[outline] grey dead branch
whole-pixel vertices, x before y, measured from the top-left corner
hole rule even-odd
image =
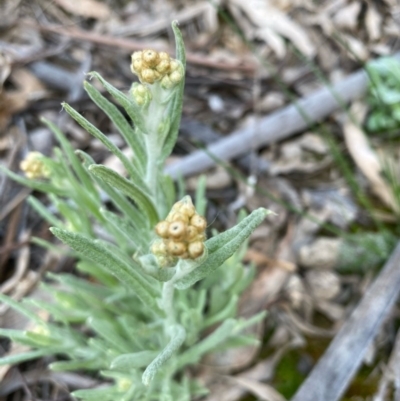
[[[217,161],[228,161],[245,154],[254,149],[281,141],[304,130],[311,125],[322,120],[351,101],[359,98],[365,93],[368,81],[365,71],[359,70],[331,87],[325,87],[314,93],[299,100],[296,104],[292,104],[266,117],[261,118],[253,124],[233,132],[229,136],[210,145],[204,150],[198,150],[166,168],[166,173],[175,178],[181,176],[185,177],[202,172],[216,165]],[[395,57],[400,58],[400,54]]]
[[[291,401],[335,401],[340,399],[365,357],[368,347],[373,341],[379,330],[384,319],[388,317],[398,297],[400,289],[400,242],[392,255],[349,318],[342,327],[328,348],[311,373]]]

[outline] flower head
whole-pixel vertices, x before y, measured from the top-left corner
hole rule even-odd
[[[205,231],[207,224],[206,219],[198,214],[189,196],[176,203],[175,203],[165,220],[159,222],[155,228],[156,233],[160,238],[155,241],[151,248],[152,253],[156,256],[161,266],[167,265],[171,261],[176,258],[187,259],[196,259],[203,255],[205,247],[204,242],[206,238]]]
[[[178,60],[171,58],[166,52],[157,52],[151,49],[146,49],[146,50],[134,52],[131,57],[132,60],[131,67],[132,72],[137,75],[142,83],[153,84],[158,81],[160,81],[163,88],[167,89],[171,88],[177,84],[183,79],[184,71],[182,64]]]
[[[20,166],[21,169],[25,174],[27,178],[32,179],[47,178],[50,174],[49,170],[43,161],[43,155],[39,152],[33,151],[29,152],[23,161],[21,161]]]

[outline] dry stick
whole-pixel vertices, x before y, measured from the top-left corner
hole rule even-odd
[[[389,314],[398,296],[400,289],[400,241],[391,257],[367,291],[359,304],[350,317],[342,327],[326,351],[291,401],[335,401],[340,399],[360,365],[369,346],[377,334],[383,321]]]
[[[28,20],[23,20],[21,25],[35,28],[43,32],[49,32],[58,34],[69,37],[76,40],[90,42],[102,46],[109,46],[115,48],[125,49],[131,52],[141,50],[144,48],[153,48],[156,50],[168,50],[163,47],[156,46],[151,42],[133,41],[135,40],[121,38],[89,32],[78,28],[66,27],[51,24],[45,25],[36,24]],[[186,55],[187,62],[191,64],[209,68],[213,68],[223,70],[238,71],[252,75],[257,68],[256,63],[235,63],[221,62],[207,56],[188,52]]]
[[[200,150],[194,152],[166,168],[165,172],[175,178],[179,176],[188,176],[199,173],[214,166],[218,159],[224,161],[230,160],[263,146],[280,141],[304,130],[311,124],[321,121],[344,104],[359,98],[366,92],[368,77],[364,70],[359,70],[331,87],[325,87],[310,95],[299,100],[297,104],[292,104],[281,109],[266,117],[260,119],[252,125],[235,131],[225,138],[207,147],[206,151]],[[303,110],[307,117],[307,121],[301,114],[299,110]],[[400,58],[400,52],[393,55],[398,61]]]
[[[215,158],[225,161],[233,159],[259,147],[267,145],[287,138],[304,130],[311,124],[322,120],[340,107],[333,93],[337,93],[344,104],[361,97],[366,91],[368,79],[364,69],[352,74],[331,88],[325,87],[310,95],[299,100],[296,105],[292,104],[267,116],[260,119],[254,124],[235,131],[225,138],[209,146],[205,150],[198,150],[167,167],[165,171],[173,177],[193,175],[212,167],[216,164]],[[304,110],[308,117],[308,121],[301,115],[299,110]]]

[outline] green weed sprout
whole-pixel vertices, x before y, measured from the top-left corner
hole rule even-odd
[[[37,198],[31,197],[29,201],[33,208],[52,225],[51,232],[71,249],[77,260],[77,269],[89,276],[89,280],[66,274],[48,275],[53,284],[42,284],[55,300],[51,303],[28,298],[19,303],[1,294],[0,300],[32,319],[35,329],[27,331],[0,329],[0,334],[30,348],[25,353],[2,357],[0,364],[16,363],[50,355],[58,356],[50,366],[54,370],[72,370],[91,371],[107,383],[106,387],[76,390],[72,395],[83,400],[122,401],[145,400],[190,400],[207,391],[187,374],[187,367],[196,365],[207,352],[258,343],[243,330],[264,318],[263,312],[248,320],[235,318],[239,296],[252,280],[253,270],[242,265],[241,259],[246,248],[246,240],[269,212],[261,208],[242,218],[236,226],[206,240],[207,222],[202,215],[205,201],[198,191],[195,208],[189,195],[176,202],[173,181],[163,173],[164,162],[171,152],[176,141],[181,117],[185,67],[185,51],[180,31],[173,22],[176,45],[176,60],[165,53],[146,50],[132,54],[132,71],[139,76],[140,83],[134,83],[127,95],[116,89],[96,72],[89,73],[90,78],[97,79],[114,100],[123,108],[133,123],[133,128],[120,110],[86,80],[84,88],[91,99],[110,119],[133,151],[134,156],[128,159],[98,128],[67,104],[63,104],[64,109],[81,126],[97,139],[123,163],[129,179],[107,167],[96,164],[88,154],[79,150],[75,152],[61,131],[49,121],[43,120],[57,137],[60,147],[55,149],[52,159],[36,153],[30,154],[20,165],[27,177],[2,169],[13,179],[32,188],[46,193],[57,212],[53,214]],[[51,318],[45,321],[34,312],[38,309],[48,311]],[[37,243],[54,248],[53,244],[37,239]]]

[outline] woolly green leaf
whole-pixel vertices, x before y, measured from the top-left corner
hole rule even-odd
[[[66,195],[65,191],[55,187],[55,186],[45,181],[41,181],[37,180],[29,179],[19,175],[9,170],[5,166],[0,165],[0,171],[6,174],[10,178],[16,182],[25,186],[32,189],[37,190],[41,192],[48,193],[53,193],[62,196]]]
[[[41,118],[41,121],[48,126],[48,127],[55,135],[57,139],[68,158],[71,164],[77,175],[88,192],[97,195],[97,192],[94,187],[93,183],[90,178],[86,170],[84,169],[74,151],[73,147],[59,128],[54,124],[50,121],[44,118]]]
[[[144,350],[146,351],[135,352],[137,353],[124,354],[119,356],[112,361],[110,368],[116,370],[124,371],[128,371],[132,369],[142,368],[149,365],[159,353],[155,351]]]
[[[123,338],[119,334],[119,329],[116,322],[112,321],[108,321],[105,319],[101,319],[96,317],[92,317],[88,319],[87,324],[104,339],[119,352],[122,353],[128,352],[131,348],[129,343]]]
[[[145,386],[148,386],[155,376],[160,368],[164,365],[167,360],[179,349],[185,340],[186,336],[186,332],[184,328],[180,325],[176,325],[170,329],[171,331],[171,340],[167,345],[161,352],[149,365],[144,372],[142,376],[142,381]]]
[[[254,211],[237,225],[234,227],[206,241],[205,244],[209,252],[208,257],[202,264],[175,284],[176,288],[181,289],[186,289],[213,272],[224,263],[224,261],[231,257],[240,246],[251,234],[256,228],[265,218],[271,212],[263,208],[260,208]]]
[[[229,319],[224,322],[213,332],[201,341],[190,348],[179,356],[177,364],[179,369],[188,364],[193,364],[199,361],[202,356],[206,353],[212,350],[224,342],[229,337],[234,334],[234,330],[237,323],[235,319]]]
[[[27,200],[29,204],[42,218],[52,225],[59,227],[63,227],[64,223],[53,215],[43,203],[39,201],[36,197],[30,196],[27,199]]]
[[[117,128],[129,146],[134,152],[142,172],[146,163],[146,157],[145,152],[141,138],[132,128],[125,118],[115,105],[110,102],[95,88],[85,80],[84,87],[89,96],[98,107],[105,112],[110,119]]]
[[[133,227],[127,219],[114,213],[104,209],[99,210],[105,218],[110,224],[115,232],[128,244],[133,245],[136,251],[142,248],[148,244],[146,240],[148,236],[147,233],[141,231]]]
[[[108,150],[116,156],[120,160],[131,177],[136,182],[142,187],[145,188],[146,186],[136,168],[128,159],[116,145],[111,142],[107,136],[103,134],[100,130],[91,123],[69,105],[66,103],[62,103],[62,105],[68,114],[83,128],[93,136],[104,144]]]
[[[157,211],[151,200],[149,195],[141,189],[141,187],[135,183],[131,182],[114,171],[102,165],[91,165],[88,170],[94,174],[94,175],[113,187],[113,188],[117,189],[134,200],[137,204],[147,216],[152,227],[159,221]]]
[[[31,320],[39,324],[43,324],[44,322],[40,317],[29,308],[19,302],[16,301],[7,296],[4,295],[0,293],[0,301],[8,305],[18,312],[29,318]]]
[[[148,223],[145,218],[143,214],[128,200],[122,195],[105,182],[95,176],[93,176],[96,182],[99,186],[109,197],[116,207],[129,219],[130,223],[134,225],[137,230],[144,231],[148,229]],[[76,154],[82,158],[84,166],[87,169],[96,162],[86,153],[80,150],[76,150]]]
[[[39,358],[46,355],[52,354],[55,350],[43,349],[42,350],[38,350],[21,353],[22,354],[11,355],[0,358],[0,366],[7,365],[14,365],[23,362]]]
[[[87,75],[97,78],[103,86],[111,95],[125,110],[139,130],[143,133],[147,133],[146,132],[145,124],[143,120],[141,108],[134,102],[129,99],[126,95],[114,87],[105,80],[101,75],[96,72],[91,72]]]
[[[99,359],[95,359],[91,360],[82,360],[62,361],[54,362],[49,365],[49,368],[54,371],[62,371],[85,370],[89,370],[100,369],[103,365],[103,361]]]
[[[229,301],[222,310],[212,316],[208,317],[204,322],[203,328],[206,328],[211,326],[217,323],[232,317],[235,316],[237,309],[238,296],[237,295],[233,295],[230,299]]]
[[[184,76],[175,89],[174,95],[170,102],[168,115],[170,116],[170,123],[169,132],[166,138],[163,146],[161,158],[164,160],[168,157],[175,145],[179,131],[179,128],[181,119],[183,103],[183,97],[185,80]],[[185,48],[182,35],[178,27],[177,21],[172,22],[172,28],[174,33],[176,45],[176,59],[181,62],[184,70],[186,69],[186,57]]]
[[[82,235],[66,231],[58,228],[53,227],[49,229],[55,236],[86,258],[94,262],[108,272],[112,274],[137,295],[142,302],[155,310],[158,308],[155,299],[156,294],[151,286],[145,278],[136,270],[134,261],[131,266],[111,252],[98,241],[87,238]]]

